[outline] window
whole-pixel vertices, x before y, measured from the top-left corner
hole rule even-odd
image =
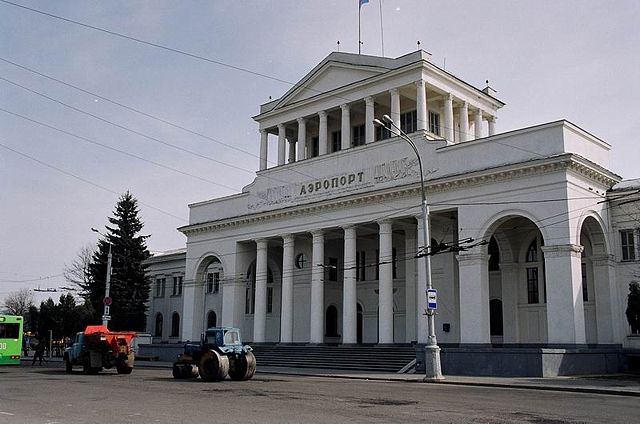
[[[316,157],[319,156],[319,137],[313,137],[311,138],[312,150],[312,157]]]
[[[155,321],[154,336],[157,337],[162,337],[163,327],[163,317],[161,313],[157,313]]]
[[[178,313],[174,312],[172,316],[171,330],[171,334],[170,337],[179,337],[180,317]]]
[[[528,304],[535,304],[539,303],[539,297],[538,274],[538,267],[530,267],[526,269],[527,275],[527,286],[528,300]]]
[[[533,240],[529,246],[527,250],[526,258],[526,262],[536,262],[538,261],[538,257],[537,240]]]
[[[582,287],[583,302],[587,302],[588,300],[588,291],[587,272],[587,268],[586,263],[582,263],[581,265],[581,269]]]
[[[182,275],[177,277],[173,277],[173,290],[172,295],[175,296],[180,296],[182,293],[183,279]]]
[[[634,235],[634,230],[620,230],[622,249],[622,260],[627,261],[636,260],[635,250]]]
[[[267,307],[266,312],[268,313],[272,313],[273,311],[273,286],[267,286]]]
[[[500,269],[499,265],[500,261],[499,248],[496,239],[493,237],[491,237],[488,247],[489,261],[488,265],[489,271],[499,271]]]
[[[384,127],[380,126],[379,126],[375,128],[376,134],[376,139],[377,141],[391,138],[391,134],[389,130]]]
[[[490,336],[503,336],[503,320],[502,301],[499,299],[491,299],[490,302]]]
[[[328,337],[338,337],[338,313],[337,308],[333,305],[331,305],[327,308],[326,313],[325,323],[326,335]]]
[[[336,152],[341,150],[341,131],[335,131],[330,135],[332,135],[331,142],[331,152]]]
[[[217,317],[215,312],[213,311],[209,311],[209,312],[207,315],[207,328],[209,328],[216,327],[217,321]]]
[[[352,145],[353,147],[363,145],[366,143],[365,130],[365,125],[359,125],[361,126],[356,126],[351,129],[353,130]]]
[[[330,257],[329,260],[328,277],[328,281],[338,281],[338,259],[336,258]]]
[[[430,110],[428,120],[429,118],[429,131],[434,134],[439,135],[440,135],[440,116],[438,113],[432,112]]]
[[[407,112],[400,114],[400,128],[406,133],[411,133],[417,131],[417,110]]]
[[[165,291],[166,279],[164,278],[160,278],[156,279],[155,293],[155,297],[164,297]]]
[[[207,278],[207,293],[219,293],[220,273],[218,272],[211,272],[213,273],[208,273]]]
[[[365,281],[366,271],[365,273],[366,267],[365,263],[366,259],[365,251],[361,251],[356,253],[356,270],[357,268],[356,277],[356,281]]]

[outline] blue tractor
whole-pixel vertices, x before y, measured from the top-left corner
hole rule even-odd
[[[173,366],[173,377],[177,379],[195,378],[199,375],[204,381],[220,381],[225,379],[228,374],[232,380],[248,380],[252,378],[256,369],[256,360],[251,347],[243,345],[241,341],[239,329],[230,327],[212,327],[203,332],[199,343],[187,342],[184,347],[184,353],[180,354]]]

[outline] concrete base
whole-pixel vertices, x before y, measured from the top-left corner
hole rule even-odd
[[[443,374],[450,375],[512,377],[545,377],[615,373],[622,372],[624,367],[624,361],[622,349],[618,345],[590,347],[584,346],[545,347],[518,345],[501,347],[493,347],[468,345],[453,347],[442,347],[441,356]],[[418,345],[416,349],[416,373],[424,373],[424,345]]]

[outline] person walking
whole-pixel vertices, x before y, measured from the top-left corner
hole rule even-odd
[[[44,357],[45,345],[44,339],[40,340],[39,339],[36,347],[35,345],[35,350],[32,362],[32,366],[34,366],[36,362],[37,359],[39,359],[39,365],[42,366]]]

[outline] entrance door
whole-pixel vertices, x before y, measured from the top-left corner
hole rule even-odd
[[[363,340],[363,309],[362,307],[358,302],[357,307],[357,344],[362,344]]]

